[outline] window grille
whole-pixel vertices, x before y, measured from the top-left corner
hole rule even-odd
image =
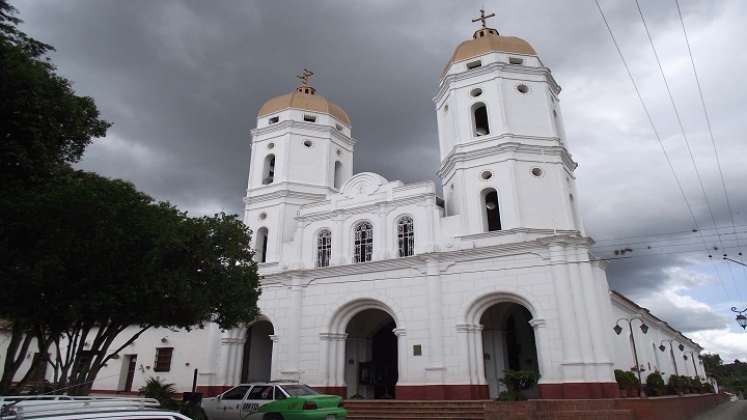
[[[362,222],[355,227],[354,234],[354,262],[357,263],[371,261],[373,242],[373,232],[372,225],[368,222]]]
[[[171,362],[173,351],[173,347],[161,347],[156,349],[156,355],[153,370],[157,372],[166,372],[170,371]]]
[[[399,254],[400,257],[410,256],[414,255],[414,227],[412,218],[408,216],[404,216],[398,220],[398,232]]]
[[[317,267],[328,267],[330,263],[331,251],[331,231],[324,229],[319,233],[317,243]]]

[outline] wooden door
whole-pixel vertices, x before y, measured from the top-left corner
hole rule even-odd
[[[128,355],[128,360],[129,358],[128,364],[127,373],[124,391],[131,392],[136,366],[137,359],[137,355]]]

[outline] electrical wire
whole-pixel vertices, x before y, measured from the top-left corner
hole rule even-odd
[[[702,177],[682,121],[680,113],[675,101],[667,78],[663,69],[662,63],[655,45],[647,22],[641,8],[639,0],[634,0],[650,46],[653,53],[671,105],[681,134],[685,144],[696,175],[701,192],[703,194],[711,221],[715,228],[717,224],[710,200],[706,191]],[[731,281],[735,288],[741,295],[741,291],[736,283],[731,265],[729,265],[728,269]],[[722,248],[724,244],[720,244]]]
[[[689,200],[685,192],[681,181],[676,172],[670,157],[665,147],[648,108],[641,94],[637,83],[630,68],[605,14],[598,0],[594,0],[613,43],[622,62],[628,76],[632,84],[636,95],[651,127],[655,137],[663,153],[668,166],[672,174],[690,216],[693,226],[697,231],[702,233]],[[719,274],[718,278],[726,297],[730,296],[729,295],[723,280]],[[708,246],[703,238],[704,250],[708,251]]]
[[[679,0],[675,0],[676,7],[684,38],[686,44],[691,65],[699,96],[700,101],[703,111],[707,129],[713,150],[719,174],[721,185],[723,189],[726,203],[729,214],[732,227],[736,230],[736,225],[734,217],[734,213],[728,191],[718,149],[713,132],[710,116],[704,97],[699,75],[695,64],[691,46],[684,21],[683,15],[680,7]],[[747,274],[747,268],[742,266],[743,273]],[[742,244],[738,243],[739,250],[742,251]],[[743,262],[742,258],[739,260]]]

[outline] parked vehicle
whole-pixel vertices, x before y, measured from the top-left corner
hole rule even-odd
[[[0,420],[25,420],[29,419],[70,420],[106,419],[121,420],[190,420],[189,418],[175,412],[158,409],[160,402],[151,398],[111,397],[76,397],[61,395],[41,395],[37,396],[0,396]]]
[[[343,408],[342,397],[321,394],[306,385],[290,382],[271,382],[261,383],[241,384],[215,397],[202,399],[202,407],[209,420],[341,420],[346,418],[348,412]]]

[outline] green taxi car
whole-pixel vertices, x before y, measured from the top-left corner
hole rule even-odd
[[[306,385],[289,382],[262,383],[242,384],[226,391],[216,397],[203,399],[201,406],[209,420],[341,420],[346,418],[347,412],[342,405],[342,398],[338,396],[321,394]]]

